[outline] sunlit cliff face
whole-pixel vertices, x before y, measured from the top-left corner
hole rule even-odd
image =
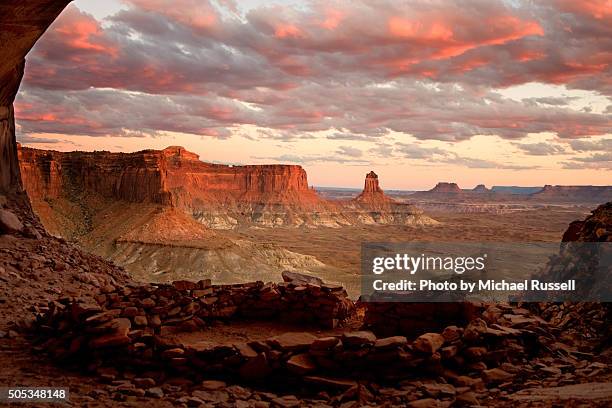
[[[302,163],[314,184],[361,187],[363,172],[374,166],[388,188],[429,188],[440,180],[454,181],[467,188],[479,184],[608,184],[612,167],[612,113],[610,71],[612,40],[612,12],[602,1],[575,2],[562,0],[539,2],[484,1],[380,2],[293,1],[289,2],[179,0],[134,0],[100,2],[78,1],[66,9],[29,55],[25,78],[16,105],[19,142],[37,148],[129,151],[181,144],[206,160],[230,163]]]

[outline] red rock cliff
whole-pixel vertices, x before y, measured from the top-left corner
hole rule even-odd
[[[285,204],[310,206],[320,201],[315,192],[308,187],[306,172],[300,166],[288,165],[265,165],[233,166],[201,162],[198,156],[180,147],[173,146],[160,151],[148,150],[132,153],[88,152],[68,152],[46,151],[23,147],[19,149],[20,163],[24,186],[32,200],[58,197],[62,194],[68,194],[75,189],[93,192],[104,197],[132,202],[151,202],[193,209],[214,206],[229,206],[245,204]]]

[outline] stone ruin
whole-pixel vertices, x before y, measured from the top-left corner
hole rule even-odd
[[[504,305],[493,306],[450,304],[368,304],[354,305],[342,287],[324,284],[286,282],[274,284],[259,282],[231,285],[212,285],[205,280],[200,282],[178,281],[170,285],[133,284],[118,288],[109,285],[91,299],[65,298],[50,302],[47,308],[40,309],[34,326],[38,339],[34,349],[47,352],[58,361],[98,373],[103,380],[116,382],[117,392],[133,395],[143,395],[169,377],[181,376],[198,381],[214,378],[238,382],[272,384],[330,392],[346,392],[364,381],[390,384],[422,377],[445,378],[449,386],[438,384],[435,393],[438,398],[455,398],[456,394],[477,391],[496,384],[510,384],[520,372],[517,365],[530,356],[555,346],[554,336],[549,333],[546,322],[525,309]],[[365,323],[373,330],[344,330],[335,335],[319,337],[312,332],[289,332],[262,340],[217,344],[207,341],[202,331],[202,342],[184,343],[172,335],[163,335],[167,328],[195,332],[219,320],[230,322],[241,320],[281,320],[323,328],[342,326],[356,314],[365,313]],[[411,322],[432,321],[453,308],[463,314],[464,328],[453,325],[440,327],[447,320],[438,320],[438,331],[406,330]],[[404,315],[397,325],[386,325],[393,314]],[[132,374],[129,382],[116,381],[124,371]],[[415,335],[409,337],[400,334],[409,332]],[[558,347],[557,352],[571,353]]]

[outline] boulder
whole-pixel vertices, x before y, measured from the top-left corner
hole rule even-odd
[[[327,350],[332,348],[336,346],[339,342],[339,338],[335,337],[321,337],[323,338],[318,338],[314,340],[311,346],[312,351],[313,350]]]
[[[428,354],[432,354],[436,352],[443,345],[445,341],[444,337],[440,334],[436,333],[425,333],[417,338],[412,345],[415,350]]]
[[[491,369],[485,370],[482,372],[482,376],[485,383],[489,384],[494,383],[500,383],[510,381],[514,376],[514,374],[509,373],[499,368],[493,368]]]
[[[322,279],[313,276],[286,270],[281,273],[282,275],[283,281],[297,285],[315,285],[319,286],[324,283]]]
[[[240,367],[239,372],[240,376],[245,380],[254,381],[261,380],[265,378],[270,374],[272,370],[268,363],[266,355],[264,353],[260,353],[257,357],[251,359]]]
[[[13,213],[9,211],[4,209],[0,209],[0,233],[15,233],[24,231],[24,226],[17,216]]]
[[[376,340],[375,345],[374,345],[376,349],[389,349],[394,348],[401,347],[407,344],[408,342],[407,338],[403,336],[392,336],[394,337],[389,337],[381,339]]]
[[[286,351],[291,351],[304,350],[308,349],[311,345],[317,338],[317,337],[309,333],[303,332],[288,332],[271,338],[267,340],[267,343],[279,349]]]
[[[356,331],[354,332],[344,333],[342,336],[342,341],[345,346],[352,347],[357,347],[365,345],[373,345],[376,341],[376,336],[372,332],[368,331]]]
[[[302,376],[315,371],[317,368],[316,364],[312,361],[311,357],[306,353],[294,355],[287,361],[287,366],[288,370],[295,374]]]

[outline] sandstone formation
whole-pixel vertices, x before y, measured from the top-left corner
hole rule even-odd
[[[48,207],[56,201],[65,200],[55,206],[78,203],[80,207],[91,205],[80,200],[83,195],[97,196],[104,200],[154,204],[183,210],[209,228],[226,229],[252,225],[271,227],[280,226],[321,226],[334,227],[364,223],[430,224],[434,223],[413,206],[395,203],[379,188],[377,176],[372,172],[367,176],[364,192],[350,203],[325,201],[308,184],[306,172],[298,165],[261,165],[231,166],[201,162],[197,155],[180,147],[172,146],[160,151],[148,150],[132,153],[88,152],[59,152],[20,147],[19,154],[23,184],[36,209],[44,220],[56,218],[53,210]]]
[[[550,204],[569,206],[574,205],[590,205],[612,200],[612,186],[547,186],[543,188],[506,186],[496,186],[491,189],[486,188],[485,184],[480,184],[473,189],[461,189],[454,183],[440,182],[433,189],[426,191],[417,191],[409,196],[410,201],[427,212],[489,213],[500,214],[541,209]]]
[[[558,186],[547,185],[533,193],[525,193],[533,190],[533,188],[511,187],[497,187],[489,190],[484,184],[480,184],[471,190],[461,190],[456,183],[439,182],[432,190],[415,192],[411,197],[417,199],[433,200],[438,199],[459,200],[463,202],[473,202],[484,199],[495,202],[535,202],[558,203],[600,203],[612,200],[612,186]]]
[[[419,225],[436,225],[436,221],[424,215],[422,211],[413,205],[398,202],[386,195],[380,186],[378,176],[374,171],[370,171],[366,176],[363,191],[354,199],[344,204],[346,214],[350,214],[350,218],[357,219],[358,223],[367,224]]]
[[[366,176],[365,180],[364,189],[361,195],[357,199],[366,195],[373,194],[383,194],[383,190],[381,189],[379,184],[378,175],[374,171],[370,171]]]
[[[388,207],[390,203],[394,202],[394,200],[386,196],[380,186],[378,176],[374,171],[370,171],[366,176],[363,191],[355,199],[356,202],[374,208],[378,207],[382,209],[386,206]]]
[[[315,192],[308,187],[305,171],[300,166],[280,165],[248,166],[229,166],[201,162],[197,156],[181,147],[172,146],[161,151],[149,150],[131,153],[89,152],[64,152],[38,150],[24,147],[19,149],[23,181],[32,200],[58,198],[63,191],[72,186],[86,189],[103,197],[130,202],[148,202],[190,208],[201,206],[249,204],[293,204],[305,207],[317,203],[318,199]]]

